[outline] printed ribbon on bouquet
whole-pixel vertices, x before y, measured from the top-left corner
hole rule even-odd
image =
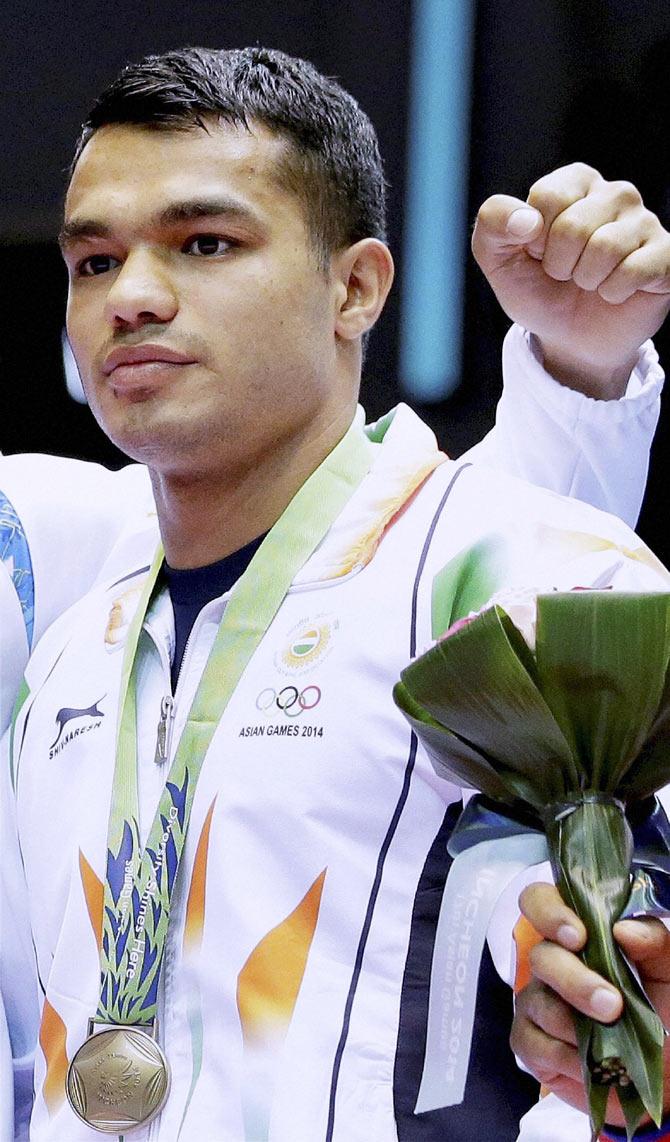
[[[164,554],[158,550],[129,631],[124,655],[117,750],[110,814],[101,953],[101,992],[95,1022],[149,1025],[156,1016],[158,986],[172,897],[199,774],[214,732],[242,674],[278,610],[297,571],[307,561],[370,468],[370,444],[356,420],[346,435],[299,491],[267,536],[232,592],[190,710],[144,849],[140,845],[138,819],[136,693],[135,666],[140,632]]]
[[[438,918],[430,981],[425,1056],[415,1113],[458,1104],[463,1100],[468,1071],[480,964],[489,922],[499,898],[515,876],[528,868],[550,860],[542,822],[528,814],[516,816],[483,795],[471,798],[460,816],[448,842],[448,850],[454,858],[444,890]],[[620,919],[645,915],[666,916],[670,914],[670,824],[661,805],[654,799],[636,808],[631,824],[635,848],[632,863],[633,876],[629,898]],[[458,965],[449,950],[458,947]]]

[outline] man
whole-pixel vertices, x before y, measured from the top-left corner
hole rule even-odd
[[[623,395],[621,380],[602,370],[611,334],[611,315],[619,312],[610,305],[598,348],[599,368],[564,372],[553,378],[543,367],[539,343],[515,325],[507,336],[503,352],[503,389],[494,429],[468,456],[555,491],[573,495],[620,516],[634,527],[644,491],[650,444],[657,421],[663,375],[651,345],[643,346]],[[116,475],[94,465],[48,456],[6,456],[0,463],[0,603],[3,637],[0,665],[0,732],[6,728],[30,647],[35,644],[53,620],[91,586],[121,531],[155,512],[146,470],[131,466]],[[626,184],[607,184],[594,173],[576,165],[539,180],[528,197],[545,219],[545,228],[533,248],[536,258],[559,205],[582,227],[582,247],[588,236],[611,243],[610,258],[644,246],[646,262],[638,261],[633,284],[638,290],[653,287],[654,274],[662,265],[666,235]],[[508,313],[542,333],[549,312],[555,315],[557,334],[575,338],[574,321],[565,315],[565,301],[578,281],[559,284],[546,273],[543,261],[526,268],[518,256],[530,248],[523,231],[513,233],[506,223],[517,210],[516,223],[539,218],[522,203],[501,194],[489,200],[481,209],[473,241],[474,252]],[[590,327],[596,306],[596,330],[607,311],[598,295],[587,298],[582,290],[578,315],[582,332]],[[621,215],[625,216],[623,246],[611,226]],[[567,228],[559,241],[570,252],[574,239]]]
[[[97,104],[81,140],[68,193],[62,243],[70,274],[68,327],[90,403],[111,438],[150,470],[166,561],[152,560],[154,525],[127,536],[114,552],[114,572],[43,639],[28,670],[14,726],[11,768],[42,1002],[32,1133],[35,1138],[91,1138],[96,1128],[124,1133],[135,1123],[140,1137],[313,1138],[471,1137],[474,1105],[493,1096],[502,1137],[509,1135],[519,1102],[500,1105],[498,1084],[475,1066],[463,1113],[414,1117],[434,889],[444,876],[445,811],[459,793],[437,779],[389,703],[390,684],[408,656],[430,637],[431,581],[449,558],[493,532],[516,536],[510,573],[544,586],[591,582],[666,586],[666,579],[626,552],[636,544],[625,525],[465,465],[445,464],[420,422],[403,409],[365,434],[355,416],[363,339],[381,311],[393,274],[377,210],[382,184],[373,133],[351,99],[303,63],[257,49],[230,53],[183,51],[130,68]],[[587,390],[603,384],[620,393],[667,304],[657,261],[668,240],[650,215],[632,245],[627,213],[641,209],[628,188],[603,189],[592,171],[578,167],[568,199],[537,215],[519,203],[492,203],[476,235],[499,289],[514,276],[532,297],[542,257],[563,286],[557,315],[542,327],[539,351],[558,375]],[[536,542],[548,525],[564,546],[560,559]],[[600,205],[585,232],[581,204],[593,186]],[[115,715],[121,697],[119,756],[114,774]],[[615,238],[588,247],[603,223]]]

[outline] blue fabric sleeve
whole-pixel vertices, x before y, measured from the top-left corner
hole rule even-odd
[[[28,542],[20,519],[7,497],[0,490],[0,561],[4,564],[15,587],[23,615],[29,648],[32,646],[34,619],[34,578]]]

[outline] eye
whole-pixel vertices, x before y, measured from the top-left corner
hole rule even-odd
[[[188,240],[182,249],[184,253],[199,257],[211,257],[224,254],[230,249],[233,244],[230,240],[225,239],[213,234],[200,234]]]
[[[78,276],[96,276],[107,272],[115,268],[120,264],[119,260],[109,255],[97,254],[88,257],[78,264],[77,269]]]

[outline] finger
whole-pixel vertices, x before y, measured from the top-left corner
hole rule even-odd
[[[529,252],[544,257],[548,252],[549,260],[544,267],[546,272],[560,280],[569,280],[570,266],[563,267],[560,261],[561,255],[578,254],[573,259],[573,267],[579,255],[580,241],[582,249],[589,237],[599,226],[615,221],[627,213],[633,212],[653,220],[653,215],[644,208],[640,193],[633,184],[625,181],[605,181],[594,169],[576,163],[574,167],[562,168],[570,174],[569,178],[559,171],[547,177],[546,205],[533,187],[533,203],[542,211],[545,221],[542,246],[533,243]],[[542,187],[546,180],[535,185]],[[557,182],[553,181],[556,176],[561,176]],[[553,258],[558,261],[554,267]]]
[[[527,200],[528,205],[534,207],[542,214],[544,221],[543,231],[530,249],[535,256],[542,256],[545,239],[555,219],[571,206],[581,200],[595,188],[604,185],[604,181],[596,170],[582,163],[573,163],[555,170],[536,181],[530,189]]]
[[[540,1081],[554,1090],[558,1081],[568,1080],[579,1083],[581,1071],[578,1053],[575,1047],[548,1034],[522,1012],[515,1016],[510,1036],[510,1044],[513,1051]]]
[[[542,213],[546,221],[551,222],[556,215],[574,202],[584,197],[595,187],[600,187],[605,181],[596,169],[584,163],[576,162],[558,168],[543,176],[532,185],[529,191],[527,201]]]
[[[521,894],[519,903],[521,910],[534,928],[544,937],[574,951],[581,949],[586,941],[586,929],[580,920],[564,903],[555,886],[542,883],[536,883],[526,887]]]
[[[596,291],[630,255],[645,247],[647,241],[653,238],[656,219],[649,213],[643,210],[629,212],[617,220],[598,226],[588,239],[573,269],[572,277],[576,285],[587,291]],[[637,288],[643,288],[648,281],[659,276],[659,266],[652,249],[637,268]],[[668,242],[668,258],[670,261],[670,236]]]
[[[472,237],[472,251],[482,270],[487,273],[542,231],[543,221],[541,215],[522,200],[506,195],[495,195],[488,199],[481,207],[478,213]]]
[[[630,191],[621,189],[629,184],[602,183],[600,187],[591,190],[588,195],[575,202],[555,217],[546,236],[543,258],[543,268],[548,275],[560,281],[569,281],[585,248],[598,229],[620,218],[629,216],[645,230],[641,237],[645,238],[649,232],[649,222],[654,217],[641,206],[641,200],[635,188],[631,187]],[[641,244],[639,239],[624,252],[627,253]]]
[[[670,934],[665,926],[658,920],[650,918],[620,921],[614,925],[614,936],[629,958],[643,969],[645,981],[653,980],[664,983],[670,983]]]
[[[533,976],[547,985],[572,1007],[593,1018],[606,1023],[612,1022],[621,1014],[623,1003],[621,996],[615,988],[595,972],[590,969],[571,952],[546,940],[533,948],[530,954],[530,963]]]
[[[651,243],[640,248],[626,257],[598,287],[598,294],[610,304],[621,304],[638,292],[661,295],[670,295],[670,237],[666,249],[663,244]]]
[[[572,1009],[552,990],[534,978],[515,999],[515,1013],[528,1019],[547,1034],[572,1046],[577,1046],[575,1025]]]

